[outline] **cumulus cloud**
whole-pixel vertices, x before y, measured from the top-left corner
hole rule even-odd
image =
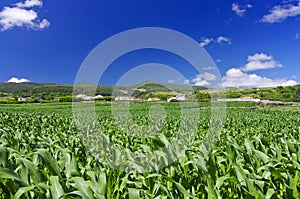
[[[211,84],[210,81],[213,81],[217,79],[216,75],[215,75],[211,73],[206,72],[198,74],[197,74],[195,78],[190,81],[195,84],[197,86],[207,86]]]
[[[250,71],[257,70],[274,68],[278,67],[282,67],[282,65],[274,59],[271,55],[267,55],[263,53],[256,53],[256,54],[248,56],[247,62],[242,69],[244,71]]]
[[[42,2],[37,0],[27,0],[23,3],[19,2],[12,7],[4,7],[2,11],[0,13],[0,22],[1,30],[3,31],[11,29],[15,27],[24,27],[36,30],[38,30],[46,28],[50,26],[50,22],[46,19],[44,19],[40,20],[36,11],[32,9],[32,7],[37,6],[42,6]]]
[[[237,68],[232,68],[227,71],[225,76],[223,78],[223,86],[226,87],[265,87],[286,86],[292,86],[297,84],[297,82],[293,80],[283,79],[273,79],[257,75],[258,74],[248,74]]]
[[[259,21],[266,23],[274,23],[281,22],[288,18],[289,17],[294,17],[298,15],[300,15],[300,1],[297,1],[299,2],[295,5],[291,4],[283,5],[277,5],[272,8],[269,12],[269,14],[263,16],[263,18]]]
[[[190,84],[190,80],[186,79],[183,81],[183,84]]]
[[[244,15],[247,10],[247,8],[251,8],[253,6],[249,4],[248,4],[245,6],[241,6],[236,3],[233,3],[232,6],[232,11],[234,11],[236,15],[240,16],[240,17],[244,16]]]
[[[41,7],[43,5],[42,1],[38,0],[27,0],[23,3],[24,2],[19,2],[15,4],[17,7],[22,8],[28,8],[37,6]]]
[[[6,82],[11,83],[18,83],[31,82],[29,80],[24,78],[19,78],[21,79],[14,77],[11,78]]]
[[[190,82],[190,80],[180,77],[179,77],[175,79],[169,79],[167,82],[171,84],[189,84]]]
[[[221,36],[219,36],[216,41],[217,43],[221,44],[226,43],[230,45],[231,43],[231,39],[227,37]]]
[[[200,46],[204,47],[205,46],[209,44],[214,41],[212,38],[203,38],[201,42],[200,41]]]
[[[284,78],[280,78],[274,79],[258,75],[254,73],[247,73],[248,71],[252,71],[256,70],[273,68],[278,67],[282,67],[282,65],[278,62],[270,55],[262,53],[256,53],[256,54],[248,56],[247,63],[241,68],[232,68],[228,70],[223,78],[223,86],[226,87],[263,87],[286,86],[292,86],[298,84],[295,80]]]
[[[203,80],[195,82],[195,86],[207,86],[211,84],[209,82],[205,80]]]
[[[208,45],[212,43],[222,44],[226,44],[230,45],[231,43],[231,39],[227,37],[223,36],[220,36],[214,39],[215,38],[202,38],[201,43],[200,41],[200,46],[202,46],[203,47]]]

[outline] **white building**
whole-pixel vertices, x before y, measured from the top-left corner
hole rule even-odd
[[[176,101],[177,101],[176,97],[170,97],[172,98],[168,98],[167,101],[167,102]]]
[[[21,97],[17,99],[19,100],[17,101],[26,101],[28,99],[26,98]]]
[[[84,94],[79,94],[75,96],[77,97],[75,98],[79,98],[85,101],[88,101],[92,99],[92,97],[90,96],[88,96]]]
[[[185,95],[181,94],[177,95],[176,97],[172,97],[168,99],[167,98],[167,102],[176,101],[183,101],[187,100],[187,97]]]
[[[184,101],[187,100],[186,96],[182,94],[180,94],[176,96],[176,100],[180,101]]]
[[[148,98],[147,101],[160,101],[160,98]]]
[[[93,99],[101,99],[105,98],[101,95],[96,95],[98,96],[93,97]]]
[[[258,102],[256,103],[260,102],[260,99],[249,97],[245,97],[241,98],[231,98],[221,99],[217,99],[218,102]]]
[[[77,97],[75,98],[79,98],[85,101],[89,101],[95,99],[103,99],[103,96],[101,95],[94,96],[94,97],[83,94],[79,94],[75,96]]]
[[[115,101],[127,101],[131,100],[131,98],[126,96],[117,96],[115,99]]]

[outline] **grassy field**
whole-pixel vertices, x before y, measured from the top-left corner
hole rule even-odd
[[[221,136],[209,154],[203,158],[200,157],[199,146],[209,127],[210,117],[210,109],[198,109],[201,120],[197,128],[197,134],[194,141],[182,157],[168,166],[156,171],[144,173],[111,168],[103,158],[97,159],[84,144],[72,118],[72,104],[68,103],[45,104],[0,105],[0,198],[129,198],[133,199],[140,198],[274,198],[300,198],[300,110],[268,110],[243,107],[244,108],[232,107],[226,111],[226,118]],[[155,136],[143,137],[129,136],[118,128],[113,122],[110,106],[96,105],[97,118],[105,138],[112,142],[120,149],[128,149],[140,154],[155,150],[161,159],[167,161],[168,152],[161,150],[169,144],[165,138],[171,138],[180,126],[180,106],[176,104],[163,104],[167,112],[167,118],[164,127]],[[139,125],[149,124],[148,112],[151,108],[149,104],[136,104],[129,108],[134,122]],[[117,155],[112,152],[113,159],[122,162]],[[108,152],[103,148],[97,148],[97,152]],[[131,164],[129,160],[122,165]]]

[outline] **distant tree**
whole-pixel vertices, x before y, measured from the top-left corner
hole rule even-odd
[[[160,98],[160,100],[165,101],[169,98],[174,97],[174,94],[168,93],[153,93],[147,97],[156,98]]]
[[[105,96],[102,98],[106,101],[113,101],[114,99],[114,97],[112,96]]]
[[[137,98],[137,97],[140,98],[145,98],[145,97],[147,93],[139,90],[135,90],[132,94],[131,96]]]
[[[29,103],[38,103],[39,102],[35,97],[34,99],[33,97],[28,99],[24,102]]]
[[[59,102],[72,102],[73,98],[72,96],[63,96],[58,98],[59,100]]]
[[[195,95],[197,96],[197,100],[201,102],[207,102],[211,100],[211,97],[209,93],[203,93],[199,92]]]
[[[236,92],[230,91],[226,93],[226,98],[240,98],[243,94],[240,92]]]
[[[299,86],[296,91],[295,95],[294,100],[295,101],[299,102],[300,100],[300,86]]]
[[[283,86],[277,86],[276,91],[280,92],[281,91],[284,89]]]

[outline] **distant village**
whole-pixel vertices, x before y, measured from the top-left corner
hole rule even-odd
[[[285,102],[277,101],[267,100],[263,100],[256,98],[248,97],[244,97],[242,98],[231,98],[221,99],[217,99],[217,102],[255,102],[260,105],[275,105],[279,106],[288,105],[300,105],[300,103],[298,102]]]
[[[20,104],[25,103],[40,103],[63,102],[78,102],[76,101],[91,102],[96,101],[100,103],[109,103],[121,101],[127,101],[132,103],[159,102],[157,103],[178,102],[184,101],[187,102],[191,101],[206,102],[210,102],[213,95],[211,95],[209,90],[201,87],[193,87],[195,93],[187,92],[185,85],[172,85],[172,89],[167,89],[162,85],[151,82],[136,88],[132,87],[100,86],[97,87],[95,94],[90,93],[89,87],[86,85],[79,89],[75,93],[72,85],[45,84],[35,83],[26,83],[20,84],[4,83],[0,83],[0,104],[12,103],[10,104],[16,103]],[[238,102],[250,102],[247,104],[256,105],[272,105],[276,106],[293,105],[297,105],[300,100],[300,85],[293,86],[281,86],[266,88],[226,88],[223,99],[219,99],[216,101],[232,103],[236,105],[243,104]]]
[[[79,94],[75,96],[75,99],[77,99],[80,101],[89,101],[100,100],[104,100],[104,96],[100,95],[94,96],[89,96],[85,94]],[[114,98],[114,101],[131,101],[140,102],[145,101],[145,100],[138,98],[126,96],[118,96]],[[174,97],[169,98],[168,97],[167,102],[180,101],[185,101],[187,100],[187,96],[182,94],[179,94]],[[153,98],[148,98],[146,101],[151,102],[163,101],[159,98],[155,97]],[[25,102],[32,98],[26,97],[19,97],[18,100],[18,102]],[[60,99],[56,98],[52,101],[60,101],[58,100]],[[39,98],[38,101],[39,101],[44,99]]]
[[[300,105],[300,103],[298,102],[286,102],[267,100],[262,100],[257,98],[247,97],[243,97],[241,98],[230,98],[218,99],[215,101],[220,102],[254,102],[258,104],[259,105],[274,105],[278,106],[291,105]],[[142,102],[146,101],[149,102],[159,102],[165,101],[158,98],[156,97],[152,98],[148,98],[147,100],[139,98],[126,96],[118,96],[113,99],[113,101],[123,101]],[[104,96],[100,95],[93,96],[89,96],[85,94],[79,94],[74,97],[79,101],[84,101],[89,102],[97,100],[104,100]],[[171,97],[166,100],[166,102],[174,102],[187,101],[188,99],[186,95],[182,94],[178,94],[177,96]],[[18,97],[18,102],[26,102],[29,98],[20,97],[19,99]],[[56,102],[60,101],[57,98],[52,101]],[[39,101],[43,99],[39,98],[38,101]]]
[[[105,98],[101,95],[98,95],[94,97],[83,94],[81,94],[74,96],[78,99],[82,99],[84,101],[90,101],[99,99],[103,99]],[[143,99],[139,98],[132,97],[126,96],[118,96],[114,98],[114,101],[131,101],[140,102],[144,101]],[[178,101],[186,101],[187,99],[186,95],[180,94],[179,94],[174,97],[169,98],[168,97],[167,102]],[[152,102],[163,101],[160,98],[154,97],[156,98],[148,98],[147,100],[148,102]]]

